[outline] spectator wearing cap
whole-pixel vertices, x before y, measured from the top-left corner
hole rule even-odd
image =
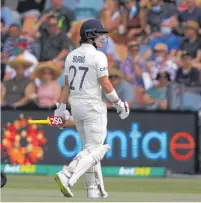
[[[23,55],[19,55],[14,59],[9,61],[8,64],[11,67],[15,69],[16,73],[16,77],[3,83],[3,89],[2,100],[1,104],[5,106],[17,107],[28,106],[32,106],[32,95],[36,93],[36,89],[34,84],[33,81],[26,77],[24,77],[24,73],[26,69],[32,65],[32,62],[28,60],[23,58]]]
[[[48,9],[44,11],[42,16],[40,17],[43,18],[47,15],[52,15],[56,17],[57,19],[58,26],[60,30],[66,34],[69,30],[71,26],[71,24],[73,24],[75,20],[75,16],[72,10],[71,9],[64,6],[63,5],[63,0],[51,0],[51,8]],[[48,30],[48,27],[47,22],[44,22],[41,27],[41,29],[46,30]]]
[[[40,61],[47,61],[51,60],[58,61],[64,61],[65,58],[69,52],[73,47],[71,40],[66,36],[66,34],[61,31],[58,25],[57,18],[53,16],[50,16],[48,19],[48,32],[41,32],[40,41],[41,46],[40,55]]]
[[[124,20],[124,26],[128,33],[127,34],[129,40],[132,39],[134,39],[142,33],[144,29],[145,24],[146,14],[145,10],[143,6],[145,6],[143,3],[143,5],[139,3],[135,0],[124,0],[124,10],[122,13],[122,17]]]
[[[134,96],[134,91],[133,86],[126,81],[124,79],[124,75],[118,70],[114,68],[110,68],[109,71],[109,77],[110,81],[117,92],[117,93],[121,99],[121,100],[126,101],[127,101],[129,106],[132,108],[136,106],[136,104]],[[107,99],[104,99],[106,102],[108,106],[108,108],[111,108],[112,106]]]
[[[193,62],[194,66],[201,69],[201,67],[199,67],[199,63],[201,62],[201,39],[198,34],[199,24],[195,21],[189,20],[184,24],[183,29],[184,27],[184,33],[185,37],[184,38],[181,42],[180,48],[182,51],[184,50],[188,52],[193,58]]]
[[[62,69],[59,63],[56,64],[52,62],[40,62],[34,71],[34,76],[42,81],[42,84],[38,87],[36,96],[35,97],[36,100],[39,107],[46,108],[50,108],[56,105],[54,101],[58,101],[61,93],[61,87],[57,81],[55,80],[60,76],[61,72]]]
[[[159,32],[160,32],[160,26],[161,20],[169,18],[176,15],[177,14],[177,10],[176,5],[168,3],[164,3],[164,1],[162,0],[151,0],[152,7],[151,10],[148,11],[147,22],[147,26],[146,31],[148,35],[152,33]]]
[[[128,55],[126,59],[120,63],[120,71],[125,75],[125,79],[134,86],[141,87],[143,87],[142,74],[145,70],[146,72],[146,66],[144,61],[140,60],[139,49],[140,49],[140,45],[138,42],[134,41],[132,42],[130,42],[128,46]]]
[[[187,22],[189,20],[197,21],[199,23],[199,27],[201,27],[201,8],[198,8],[196,5],[196,0],[186,0],[186,2],[188,6],[188,8],[184,11],[179,14],[178,19],[180,23]]]
[[[36,57],[27,50],[26,49],[26,44],[23,44],[23,42],[19,44],[18,45],[19,51],[17,51],[21,54],[19,55],[22,55],[24,59],[30,61],[31,63],[30,67],[27,67],[24,72],[24,76],[30,78],[30,79],[32,78],[32,74],[35,68],[38,63],[38,61]],[[16,76],[16,72],[15,68],[14,68],[9,65],[9,61],[15,60],[16,57],[19,57],[17,56],[11,56],[10,58],[9,56],[8,63],[5,68],[5,74],[4,81],[12,79]]]
[[[170,74],[166,71],[158,72],[157,75],[156,79],[157,81],[157,85],[152,86],[151,88],[147,90],[143,97],[143,103],[146,109],[167,109],[167,90],[168,84],[169,84],[171,80],[170,78]]]
[[[175,78],[175,74],[178,67],[176,63],[172,60],[168,58],[168,49],[167,45],[160,43],[158,44],[156,44],[153,50],[154,59],[153,63],[149,63],[148,66],[148,67],[150,70],[151,76],[153,80],[155,80],[158,73],[159,72],[163,71],[167,71],[170,75],[171,80],[173,81]]]
[[[154,47],[156,44],[161,43],[166,44],[168,48],[168,53],[170,58],[175,56],[178,50],[179,50],[180,42],[180,38],[174,34],[172,33],[172,29],[170,19],[165,19],[167,20],[162,21],[160,27],[160,33],[151,40],[149,44],[150,47],[151,48],[146,51],[147,52],[146,55],[149,56],[150,56],[152,52],[151,51]]]
[[[195,68],[193,67],[192,62],[192,58],[191,54],[186,51],[183,51],[181,54],[181,67],[177,70],[176,75],[175,82],[187,85],[197,85],[201,83],[200,79],[200,75],[199,71]]]

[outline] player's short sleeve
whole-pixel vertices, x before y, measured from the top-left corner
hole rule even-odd
[[[108,76],[108,64],[106,55],[103,53],[98,51],[96,57],[95,56],[96,65],[96,69],[98,78],[105,76]]]

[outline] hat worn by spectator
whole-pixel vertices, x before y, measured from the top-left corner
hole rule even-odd
[[[159,44],[156,44],[153,50],[156,51],[163,51],[167,52],[168,50],[168,49],[167,45],[162,43],[157,43]]]
[[[184,23],[183,28],[185,29],[190,28],[195,30],[198,31],[199,27],[199,25],[197,21],[189,20],[188,21]]]
[[[113,76],[116,77],[123,79],[124,78],[124,74],[119,71],[118,69],[114,68],[109,68],[109,77]]]
[[[28,68],[33,65],[33,62],[26,58],[23,54],[20,54],[13,59],[8,61],[8,65],[13,68],[15,69],[18,65],[23,65],[23,66],[25,69]]]
[[[48,69],[52,71],[53,73],[53,79],[55,80],[60,76],[62,71],[61,64],[59,63],[55,63],[51,61],[46,61],[48,62],[40,62],[36,68],[35,67],[34,73],[34,77],[39,78],[41,81],[42,79],[43,71],[46,69]]]

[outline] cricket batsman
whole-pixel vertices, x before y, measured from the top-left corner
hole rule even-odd
[[[108,62],[105,54],[96,49],[102,47],[107,40],[105,33],[109,33],[104,28],[103,24],[98,19],[91,19],[84,22],[80,29],[81,45],[67,56],[65,63],[65,85],[62,91],[59,103],[55,112],[54,116],[60,116],[66,120],[73,119],[77,129],[84,144],[84,148],[72,161],[69,165],[65,165],[62,170],[55,175],[55,179],[63,195],[67,197],[72,197],[74,196],[71,188],[85,172],[86,176],[87,198],[104,198],[108,196],[107,192],[105,191],[100,162],[103,158],[106,152],[109,150],[110,146],[104,143],[106,137],[107,127],[107,109],[106,105],[102,100],[102,88],[106,96],[116,109],[121,119],[127,118],[130,112],[129,107],[126,101],[121,101],[109,80],[108,75]],[[72,116],[69,113],[65,108],[69,98]]]

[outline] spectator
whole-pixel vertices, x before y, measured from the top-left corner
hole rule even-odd
[[[58,26],[61,31],[65,33],[67,33],[69,30],[74,20],[75,22],[75,18],[74,14],[71,9],[63,6],[62,4],[63,0],[51,0],[51,8],[47,10],[45,10],[43,14],[49,14],[54,15],[57,19]],[[46,23],[45,22],[42,26],[42,29],[49,29],[46,27],[48,27]]]
[[[121,23],[121,17],[118,5],[118,2],[115,0],[105,0],[105,7],[101,10],[101,14],[100,16],[101,20],[103,23],[105,27],[109,32],[114,33],[118,33],[118,29]]]
[[[141,4],[143,3],[137,3],[137,1],[135,0],[125,0],[126,4],[125,5],[126,11],[123,12],[123,18],[125,18],[124,23],[125,21],[125,27],[128,32],[127,35],[129,40],[130,39],[136,39],[136,37],[142,34],[144,30],[146,15],[146,13],[144,7],[141,6],[145,6]]]
[[[56,82],[56,79],[60,76],[61,72],[61,65],[59,68],[58,64],[57,64],[50,62],[41,62],[36,68],[34,72],[34,76],[38,78],[42,81],[42,83],[38,88],[36,97],[37,101],[39,107],[48,108],[55,106],[55,102],[53,101],[58,101],[61,93],[61,89],[60,85]]]
[[[165,19],[170,18],[176,14],[177,14],[177,9],[175,5],[174,4],[166,3],[165,4],[163,0],[151,0],[152,7],[150,11],[148,11],[147,23],[148,25],[146,31],[147,29],[147,34],[152,34],[150,33],[159,32],[160,30],[160,24],[161,20]]]
[[[125,76],[126,80],[134,86],[141,87],[143,87],[142,74],[142,72],[146,71],[146,67],[144,62],[142,60],[140,61],[139,51],[140,45],[138,42],[134,41],[128,45],[128,55],[126,59],[120,63],[120,70]]]
[[[177,70],[176,75],[175,81],[178,83],[181,83],[187,85],[200,84],[200,75],[198,70],[192,66],[192,58],[191,54],[185,51],[183,51],[181,55],[181,67]]]
[[[3,92],[2,96],[2,100],[1,104],[5,106],[17,107],[28,106],[32,106],[32,97],[35,93],[36,92],[34,83],[28,78],[24,77],[24,73],[26,69],[32,65],[32,62],[23,58],[23,55],[19,55],[13,60],[9,61],[8,65],[15,69],[16,73],[16,77],[12,79],[5,82],[4,83],[2,88]]]
[[[182,41],[180,47],[181,50],[186,50],[193,58],[193,62],[194,66],[198,67],[199,69],[199,64],[201,61],[201,39],[198,35],[199,24],[195,21],[188,20],[184,25],[184,33],[185,37]]]
[[[108,36],[107,39],[107,41],[102,48],[99,48],[99,50],[106,54],[106,55],[108,59],[109,68],[110,67],[112,67],[112,64],[117,63],[119,63],[120,59],[116,51],[114,42],[111,37]]]
[[[135,103],[134,92],[132,85],[128,83],[128,82],[123,79],[124,77],[124,76],[121,72],[114,68],[110,68],[109,71],[109,78],[113,86],[117,92],[117,93],[119,96],[123,101],[127,101],[129,106],[131,107],[135,107]],[[108,108],[111,108],[112,106],[108,101]]]
[[[170,74],[169,73],[165,71],[166,72],[159,72],[157,75],[156,80],[158,81],[158,85],[154,85],[154,86],[147,90],[143,97],[143,103],[147,109],[167,109],[167,87],[171,80],[170,78]]]
[[[18,44],[17,45],[18,49],[19,47],[19,51],[20,55],[22,55],[24,59],[30,61],[32,63],[30,67],[27,67],[25,71],[24,70],[24,75],[25,77],[29,77],[30,79],[32,78],[32,74],[35,68],[38,63],[38,61],[36,57],[27,50],[26,51],[27,44],[23,42],[22,42]],[[6,65],[5,72],[5,76],[4,81],[12,79],[16,76],[16,72],[14,68],[13,68],[8,65],[10,64]],[[15,56],[11,56],[8,60],[8,61],[12,60],[11,61],[15,59],[17,57]]]
[[[145,52],[149,52],[145,54],[148,56],[150,56],[152,52],[150,51],[153,49],[156,44],[161,43],[166,44],[168,48],[168,53],[170,58],[174,57],[179,49],[180,43],[180,39],[179,37],[172,33],[172,29],[170,20],[165,20],[161,23],[160,28],[160,33],[151,40],[149,45],[150,47],[150,49]]]
[[[8,32],[8,37],[5,42],[4,44],[3,51],[3,60],[7,58],[7,59],[11,56],[15,56],[19,54],[19,48],[16,46],[20,43],[18,42],[22,42],[22,41],[27,43],[27,49],[30,53],[34,53],[34,50],[33,43],[30,43],[22,34],[21,29],[18,25],[14,24],[10,26]]]
[[[199,23],[199,27],[201,27],[201,8],[198,8],[196,5],[196,1],[194,0],[186,0],[188,6],[187,10],[184,11],[179,14],[178,19],[180,23],[187,22],[189,20],[197,21]]]
[[[61,32],[58,26],[57,19],[56,17],[52,16],[50,16],[48,20],[48,33],[46,32],[41,32],[40,43],[41,43],[40,60],[41,61],[47,61],[51,60],[58,61],[64,60],[72,46],[72,42],[68,39],[65,33]]]
[[[153,50],[154,56],[154,62],[152,63],[148,63],[148,67],[149,67],[152,79],[154,79],[155,80],[158,73],[162,71],[167,71],[170,75],[171,80],[173,81],[175,78],[175,74],[178,67],[177,66],[175,62],[170,59],[168,59],[168,49],[167,45],[160,43],[158,44],[156,44]]]

